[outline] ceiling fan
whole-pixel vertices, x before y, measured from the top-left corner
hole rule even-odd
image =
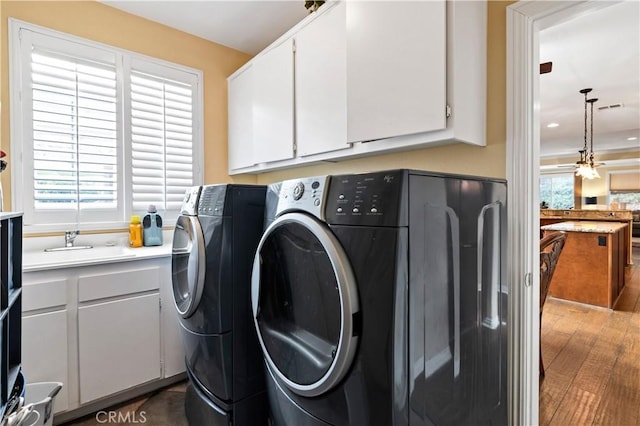
[[[584,145],[583,149],[579,150],[580,159],[572,167],[576,170],[575,175],[588,179],[601,178],[596,168],[606,164],[604,163],[597,163],[594,161],[593,138],[593,113],[594,105],[598,100],[598,98],[592,98],[588,99],[588,94],[594,89],[590,88],[580,89],[579,93],[584,94]],[[590,149],[587,144],[588,139],[587,124],[588,115],[587,112],[589,104],[591,108],[591,132],[590,136],[591,146]],[[543,73],[543,66],[544,64],[546,72],[550,72],[551,68],[551,63],[545,63],[540,65],[540,72]],[[570,165],[559,165],[554,168],[562,168]]]

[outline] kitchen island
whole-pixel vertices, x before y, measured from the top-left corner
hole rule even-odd
[[[625,244],[627,248],[627,265],[633,264],[632,257],[632,224],[633,222],[632,211],[626,210],[597,210],[575,209],[562,210],[552,209],[540,209],[540,224],[542,226],[564,221],[607,221],[628,223],[628,228],[626,233],[624,234]]]
[[[564,221],[541,227],[545,235],[562,230],[568,234],[566,242],[558,261],[555,272],[550,285],[549,294],[554,297],[613,309],[618,298],[625,284],[625,269],[627,250],[625,236],[628,232],[628,223],[624,222],[598,221]]]

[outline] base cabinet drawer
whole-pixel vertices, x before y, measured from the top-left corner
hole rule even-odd
[[[146,295],[84,306],[78,308],[79,381],[80,389],[80,403],[85,403],[129,388],[161,377],[160,360],[160,303],[159,294],[155,293]]]

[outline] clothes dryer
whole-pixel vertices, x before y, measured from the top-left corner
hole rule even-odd
[[[504,281],[505,263],[506,187],[504,181],[406,170],[397,170],[374,173],[307,178],[271,185],[267,192],[265,229],[254,260],[252,278],[252,306],[254,321],[267,368],[267,385],[271,415],[276,425],[369,425],[506,424],[506,318],[507,288]]]
[[[182,212],[177,221],[173,239],[172,270],[173,293],[185,349],[187,373],[193,387],[186,395],[186,415],[191,425],[263,425],[267,419],[263,365],[250,311],[250,285],[251,263],[262,232],[266,187],[251,185],[207,185],[202,187],[193,187],[186,191]]]

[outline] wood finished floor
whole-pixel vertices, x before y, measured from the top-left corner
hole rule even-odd
[[[541,342],[546,375],[540,387],[540,425],[596,425],[629,426],[640,425],[640,248],[635,247],[633,253],[634,265],[626,269],[626,286],[614,311],[567,302],[552,298],[548,299],[543,310]]]

